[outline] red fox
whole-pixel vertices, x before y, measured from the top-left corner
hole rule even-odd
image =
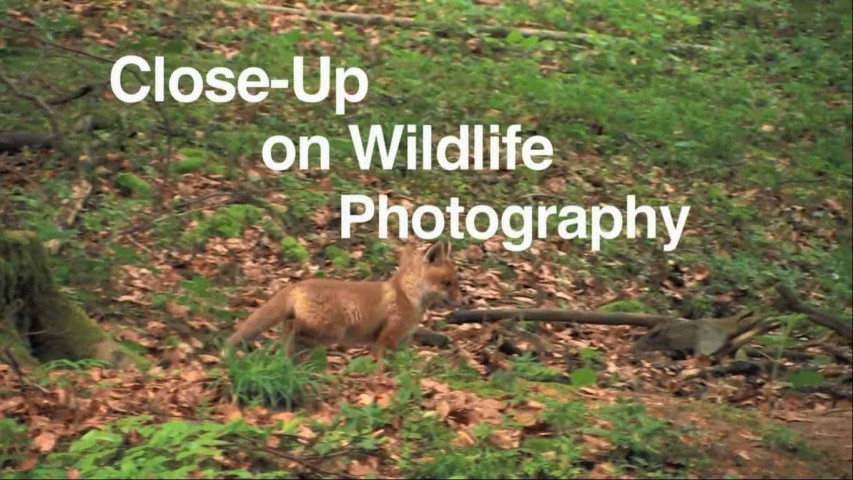
[[[369,346],[377,365],[376,373],[382,376],[384,355],[387,349],[395,349],[409,340],[422,319],[426,309],[438,303],[459,304],[461,295],[456,268],[451,258],[450,242],[439,242],[431,246],[422,254],[410,246],[406,247],[401,256],[397,271],[390,279],[383,281],[365,281],[322,279],[309,279],[295,283],[280,290],[265,304],[252,313],[227,340],[227,346],[232,347],[246,340],[250,340],[278,323],[282,324],[282,337],[286,355],[292,355],[295,351],[320,345]]]

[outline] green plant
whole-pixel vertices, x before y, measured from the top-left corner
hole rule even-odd
[[[6,468],[14,466],[24,458],[30,446],[31,441],[28,435],[28,429],[26,425],[19,424],[12,418],[2,418],[0,421],[0,471]]]
[[[767,448],[781,450],[785,452],[806,457],[814,457],[815,453],[806,441],[801,433],[783,425],[771,424],[763,429],[762,441]]]
[[[582,426],[586,421],[585,415],[587,410],[584,402],[576,400],[571,401],[551,401],[546,405],[549,407],[540,414],[541,420],[547,424],[552,425],[557,432],[568,434]]]
[[[215,314],[220,314],[225,303],[226,299],[222,293],[213,286],[207,277],[200,275],[195,275],[190,278],[179,282],[183,291],[176,299],[177,303],[188,307],[191,312],[202,315]]]
[[[544,365],[540,362],[531,354],[527,354],[519,356],[513,357],[511,361],[513,371],[520,377],[534,381],[553,381],[561,379],[564,377],[563,373],[557,369]]]
[[[221,207],[214,212],[211,216],[200,221],[195,228],[186,232],[183,236],[183,240],[194,245],[199,245],[207,241],[210,237],[217,236],[229,238],[238,237],[242,234],[244,226],[260,222],[264,215],[264,211],[257,206],[246,204],[234,204]]]
[[[280,244],[282,257],[287,260],[290,260],[296,262],[304,262],[310,258],[310,253],[295,237],[287,236],[281,240]]]
[[[582,429],[583,433],[598,435],[610,442],[613,447],[610,453],[613,460],[630,468],[644,471],[665,470],[675,465],[686,467],[702,460],[703,456],[696,446],[685,442],[691,433],[689,429],[649,415],[642,404],[621,400],[614,405],[599,408],[593,414],[610,423],[610,428],[597,427],[586,427]]]
[[[325,248],[324,252],[327,259],[331,262],[335,269],[340,271],[348,269],[352,263],[350,255],[348,251],[334,245],[330,245]]]
[[[619,300],[604,305],[599,308],[600,311],[607,312],[651,313],[652,311],[649,307],[640,301],[635,299],[629,299],[627,300]]]
[[[116,175],[115,182],[116,188],[125,195],[143,197],[149,197],[155,193],[154,190],[148,182],[137,176],[130,173],[122,172]]]
[[[68,469],[75,469],[83,478],[221,478],[225,476],[247,477],[254,476],[250,471],[228,468],[222,459],[246,451],[252,451],[255,444],[262,444],[270,434],[270,430],[250,426],[241,419],[226,423],[209,421],[195,422],[176,420],[152,424],[148,416],[126,417],[99,429],[93,429],[74,441],[66,452],[52,452],[36,468],[23,473],[31,478],[53,478],[67,476]],[[268,474],[287,475],[291,473],[274,466],[266,469]]]
[[[249,403],[257,402],[270,407],[291,409],[304,405],[309,399],[320,397],[325,379],[321,374],[326,365],[315,357],[305,362],[299,362],[292,357],[272,352],[275,346],[250,352],[240,357],[230,348],[224,358],[230,383],[231,392],[239,401]]]
[[[363,355],[352,358],[344,369],[344,373],[369,374],[374,372],[377,366],[377,364],[371,356],[367,355]]]

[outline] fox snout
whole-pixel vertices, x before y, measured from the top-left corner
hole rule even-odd
[[[462,302],[462,294],[461,289],[457,288],[452,290],[449,296],[449,302],[451,306],[459,306]]]
[[[462,300],[462,291],[458,287],[447,290],[445,290],[439,295],[445,305],[454,307],[460,305]]]

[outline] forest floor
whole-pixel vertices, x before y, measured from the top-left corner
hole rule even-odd
[[[332,99],[308,105],[277,91],[261,103],[123,104],[107,88],[52,107],[61,127],[80,153],[68,159],[47,148],[0,157],[0,226],[33,230],[50,250],[55,279],[106,331],[151,362],[151,367],[119,370],[94,361],[55,361],[25,373],[0,363],[0,474],[4,477],[276,477],[281,476],[446,478],[853,477],[850,369],[830,352],[850,356],[850,345],[827,334],[802,316],[774,311],[774,284],[787,283],[809,304],[849,320],[853,306],[851,234],[851,16],[849,3],[751,2],[529,2],[309,2],[312,7],[440,21],[446,31],[308,20],[301,13],[265,11],[213,2],[9,2],[0,13],[0,67],[27,92],[51,99],[109,76],[112,61],[125,54],[165,57],[166,68],[259,67],[288,79],[293,55],[304,55],[314,74],[317,56],[330,54],[333,66],[360,66],[371,78],[368,98],[337,117]],[[431,310],[425,324],[451,338],[451,348],[412,346],[388,356],[388,376],[376,379],[366,349],[317,351],[306,364],[295,364],[273,351],[277,331],[267,332],[251,352],[222,358],[221,345],[237,323],[289,282],[309,277],[384,278],[393,273],[399,241],[378,238],[374,222],[348,239],[340,239],[340,195],[387,193],[395,203],[446,205],[450,192],[466,205],[624,205],[629,194],[650,205],[691,205],[685,235],[675,252],[662,252],[666,239],[609,239],[594,253],[585,239],[540,238],[520,254],[504,250],[501,238],[452,240],[464,292],[463,309],[550,308],[660,313],[692,319],[729,316],[750,310],[780,318],[786,328],[757,338],[752,346],[779,366],[778,371],[687,379],[682,374],[700,363],[631,351],[643,328],[533,322],[451,325],[448,308]],[[346,125],[432,124],[437,135],[452,134],[459,124],[521,124],[525,135],[542,134],[554,142],[554,164],[544,171],[438,172],[358,169]],[[332,168],[273,172],[261,163],[261,146],[271,135],[324,135],[330,139]],[[46,130],[45,116],[28,100],[1,89],[0,130]],[[506,25],[587,33],[572,41],[472,34],[462,26]],[[788,348],[811,354],[805,362],[778,358]]]

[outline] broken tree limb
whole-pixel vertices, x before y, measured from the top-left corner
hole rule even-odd
[[[450,344],[450,338],[444,335],[424,327],[418,327],[412,335],[413,341],[419,345],[443,348]]]
[[[6,28],[10,30],[18,32],[39,43],[56,49],[68,52],[104,63],[112,65],[116,63],[116,60],[99,55],[80,50],[47,40],[33,33],[30,29],[12,24],[4,21],[0,21],[0,28]],[[172,159],[173,146],[172,143],[172,135],[175,131],[163,105],[152,98],[146,98],[161,118],[163,131],[167,132],[166,139],[166,160],[165,171],[168,172]],[[143,85],[145,81],[139,72],[135,70],[128,70],[135,79]],[[42,101],[43,106],[39,108],[47,107],[46,111],[52,111],[49,105]]]
[[[747,376],[770,372],[773,368],[774,362],[770,360],[754,361],[736,360],[725,364],[721,364],[700,368],[691,368],[683,370],[678,376],[679,379],[686,380],[711,376],[743,375]],[[784,365],[775,365],[781,371],[785,369]]]
[[[647,334],[637,340],[633,348],[635,352],[663,351],[674,352],[684,356],[692,354],[714,355],[731,345],[732,339],[760,323],[759,319],[752,318],[752,312],[747,312],[736,316],[720,318],[706,318],[695,320],[676,319],[655,325]]]
[[[14,154],[19,152],[26,148],[36,149],[45,148],[54,148],[55,141],[52,135],[38,132],[24,131],[0,131],[0,154],[6,153],[10,154]]]
[[[36,95],[22,92],[15,84],[5,73],[1,68],[0,71],[0,82],[6,85],[10,92],[19,97],[27,100],[31,102],[44,112],[50,126],[53,144],[61,150],[65,150],[64,141],[64,137],[59,122],[55,113],[51,107],[40,97]]]
[[[301,16],[311,19],[317,19],[340,23],[347,23],[374,26],[394,26],[404,28],[418,28],[448,34],[450,29],[445,26],[418,21],[412,18],[377,14],[369,14],[349,12],[316,10],[290,7],[267,5],[239,5],[229,2],[222,2],[227,6],[233,8],[245,7],[255,10],[284,13]],[[524,37],[536,37],[547,40],[566,42],[572,42],[588,45],[592,44],[593,38],[605,36],[576,32],[571,32],[521,27],[512,27],[481,25],[475,25],[474,31],[496,37],[503,38],[513,32],[517,31]],[[670,44],[672,50],[696,50],[718,52],[720,48],[707,45],[674,42]]]
[[[649,328],[661,323],[674,320],[673,317],[636,313],[608,312],[580,311],[552,309],[505,309],[501,310],[457,310],[450,314],[446,319],[449,324],[478,323],[491,322],[504,319],[509,319],[563,323],[577,323],[607,325],[622,325],[637,326]]]
[[[99,81],[93,82],[84,85],[74,91],[46,100],[47,105],[57,106],[66,104],[83,97],[97,90],[99,90],[109,85],[109,80],[103,80]]]
[[[729,341],[723,348],[713,354],[718,359],[733,355],[758,335],[762,335],[781,326],[779,322],[770,321],[768,322],[756,322],[749,325],[745,331],[741,328],[736,332],[736,336]]]
[[[780,296],[780,307],[793,312],[805,314],[813,322],[828,328],[836,332],[844,338],[848,343],[853,342],[853,324],[850,322],[829,313],[821,311],[805,304],[801,301],[793,290],[780,283],[776,285],[776,289]]]

